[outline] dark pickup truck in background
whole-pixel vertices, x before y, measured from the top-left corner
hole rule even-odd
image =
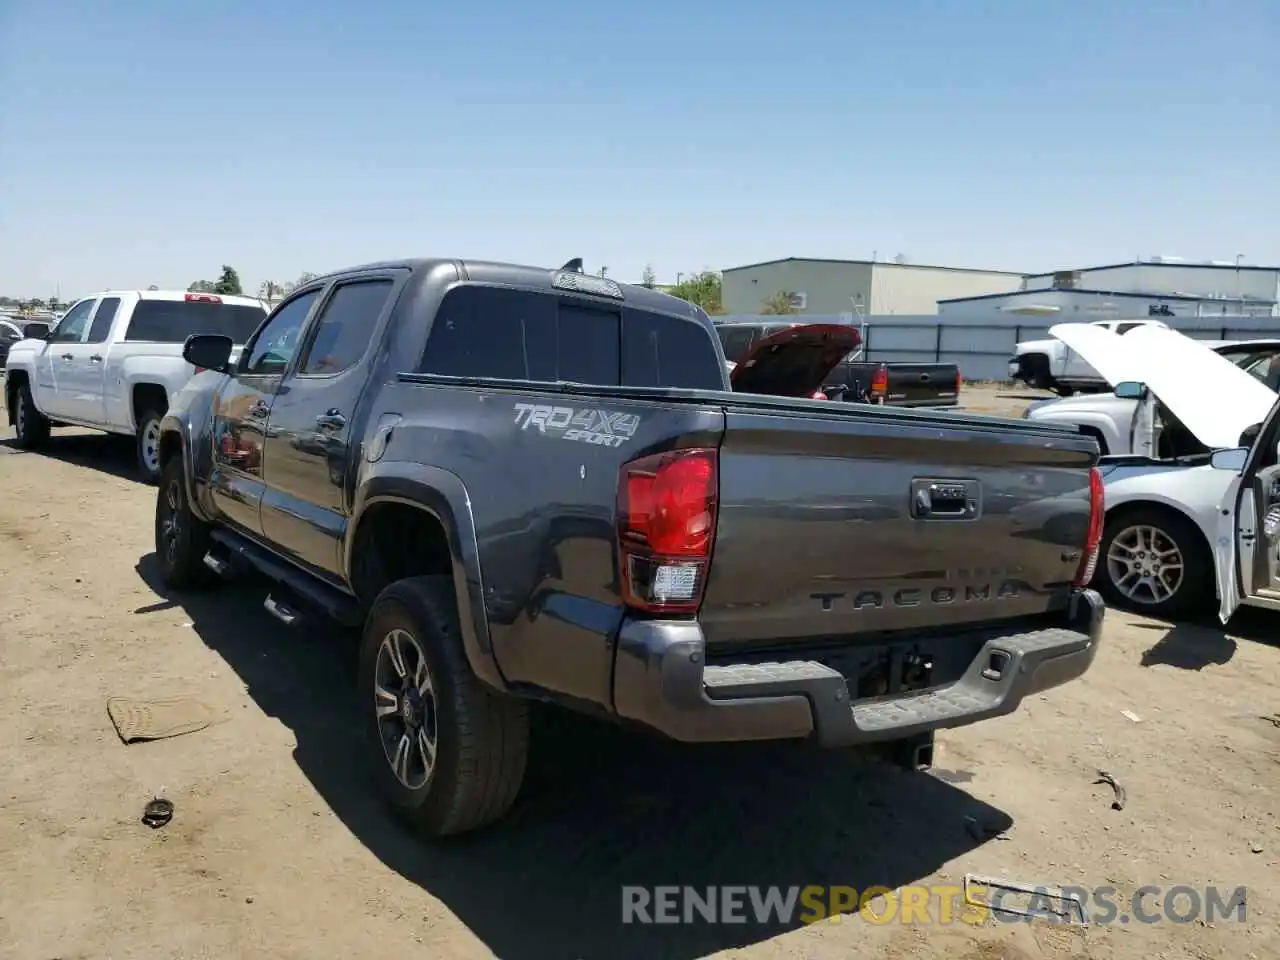
[[[771,322],[728,322],[714,325],[727,359],[736,368],[759,362],[763,356],[806,358],[786,360],[790,368],[816,380],[801,382],[801,377],[779,378],[779,389],[768,391],[791,396],[809,396],[818,389],[829,399],[903,407],[940,408],[958,406],[962,379],[957,364],[938,363],[884,362],[848,359],[860,344],[857,326],[804,324],[793,321]],[[848,349],[836,357],[829,345],[848,337]]]
[[[546,701],[685,741],[809,740],[831,748],[887,741],[905,764],[928,765],[935,731],[1010,713],[1027,696],[1079,677],[1096,656],[1104,607],[1089,583],[1101,533],[1102,491],[1092,439],[1032,422],[731,392],[723,354],[707,315],[685,301],[579,272],[456,260],[414,260],[364,266],[309,281],[276,308],[230,366],[231,340],[207,334],[188,338],[183,353],[201,372],[177,395],[164,420],[155,538],[165,583],[179,589],[251,568],[275,583],[265,608],[287,625],[315,612],[360,629],[358,696],[374,773],[391,804],[428,836],[464,832],[499,818],[514,801],[526,768],[529,700]]]

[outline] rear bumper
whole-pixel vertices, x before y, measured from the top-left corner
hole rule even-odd
[[[821,746],[836,747],[904,738],[926,732],[965,725],[1014,712],[1025,697],[1063,684],[1086,673],[1097,654],[1105,607],[1098,593],[1084,589],[1073,596],[1064,626],[990,636],[959,681],[932,690],[852,702],[844,676],[814,660],[706,667],[702,632],[695,621],[630,621],[619,634],[614,682],[614,705],[618,714],[681,741],[745,741],[812,738]]]

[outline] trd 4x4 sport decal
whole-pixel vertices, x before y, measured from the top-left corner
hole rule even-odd
[[[516,421],[522,431],[535,428],[542,434],[573,441],[617,447],[633,437],[640,424],[640,416],[593,408],[580,408],[524,403],[517,403],[514,407]]]

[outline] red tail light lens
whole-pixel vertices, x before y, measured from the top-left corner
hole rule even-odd
[[[184,298],[185,301],[190,302],[222,303],[221,297],[212,294],[196,293],[187,293]]]
[[[870,400],[874,403],[879,403],[883,401],[887,395],[888,385],[887,369],[879,368],[874,373],[871,380],[870,393]]]
[[[827,394],[822,390],[817,390],[812,393],[811,398],[813,399],[824,400],[828,399]]]
[[[716,527],[718,498],[718,457],[716,449],[697,448],[657,454],[624,464],[620,473],[617,502],[618,532],[623,599],[629,606],[650,613],[694,613],[700,605]]]
[[[1094,575],[1098,558],[1103,532],[1105,512],[1104,486],[1100,471],[1096,466],[1090,469],[1089,488],[1090,512],[1086,545],[1073,584],[1078,587],[1087,587]]]
[[[962,383],[962,377],[959,370],[957,369],[955,380],[955,392],[957,397],[960,395]]]

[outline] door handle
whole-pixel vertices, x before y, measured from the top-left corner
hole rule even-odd
[[[331,409],[316,417],[316,423],[319,428],[324,429],[338,430],[344,428],[347,422],[345,417],[336,409]]]
[[[267,416],[269,412],[269,406],[263,401],[259,400],[252,405],[248,411],[248,416],[252,418],[263,418]]]
[[[68,353],[61,355],[61,359],[65,361],[71,361],[73,358],[73,354]]]
[[[103,358],[101,355],[96,355],[96,354],[89,357],[90,362],[94,363],[98,363],[102,362]]]

